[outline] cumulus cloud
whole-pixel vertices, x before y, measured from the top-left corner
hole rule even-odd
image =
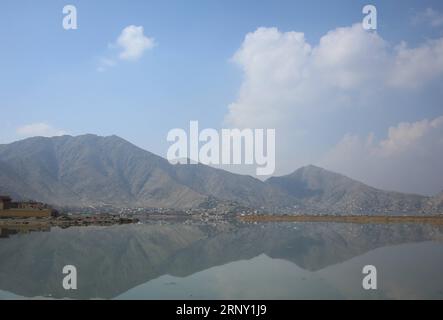
[[[321,160],[320,164],[330,169],[343,173],[372,185],[386,189],[408,192],[419,192],[425,194],[433,194],[443,189],[443,115],[432,120],[423,120],[411,123],[403,122],[388,129],[387,137],[378,142],[372,132],[365,139],[356,135],[348,134]]]
[[[424,86],[434,79],[440,77],[443,73],[443,38],[435,40],[430,40],[416,48],[408,48],[406,43],[403,43],[398,46],[395,51],[396,55],[388,74],[388,84],[394,87],[403,88],[415,88]]]
[[[440,12],[431,8],[426,8],[425,10],[420,12],[416,15],[413,18],[413,23],[417,24],[420,23],[424,23],[428,24],[433,27],[438,27],[443,26],[443,14]]]
[[[352,26],[334,29],[323,36],[317,45],[309,44],[301,32],[282,32],[275,28],[260,28],[246,36],[241,46],[231,59],[242,69],[244,78],[236,101],[229,105],[229,111],[225,118],[227,124],[238,127],[259,126],[280,126],[285,123],[291,123],[307,110],[354,106],[359,106],[359,99],[370,98],[394,88],[400,90],[419,89],[435,79],[440,79],[443,74],[443,38],[427,42],[416,48],[410,48],[404,43],[393,47],[376,33],[365,31],[359,23]]]
[[[140,26],[131,25],[124,28],[115,42],[109,45],[109,47],[118,51],[118,52],[115,56],[107,57],[102,57],[99,62],[98,71],[102,72],[111,67],[115,66],[118,60],[135,61],[141,58],[146,51],[152,49],[156,44],[154,38],[147,37],[144,33],[144,28]]]
[[[306,43],[303,33],[295,32],[282,33],[275,28],[259,28],[255,32],[247,34],[241,48],[237,51],[232,60],[240,66],[244,73],[244,80],[240,90],[238,100],[229,106],[229,113],[226,119],[229,124],[242,127],[270,124],[281,121],[284,116],[285,108],[300,101],[301,87],[308,76],[305,72],[312,49],[310,45]],[[282,110],[275,110],[276,106]]]
[[[420,114],[421,103],[430,103],[432,108],[437,108],[438,88],[442,85],[443,71],[443,38],[428,40],[412,48],[405,43],[391,44],[377,33],[364,30],[360,23],[347,27],[336,28],[323,35],[317,43],[310,43],[302,32],[293,31],[283,32],[275,28],[260,28],[246,35],[241,45],[231,59],[243,72],[243,79],[236,99],[229,106],[224,121],[227,126],[242,128],[276,128],[276,174],[287,174],[302,165],[313,163],[338,171],[377,187],[399,191],[433,193],[443,189],[442,118],[399,124],[389,129],[385,140],[377,141],[374,133],[365,137],[349,134],[343,137],[343,132],[355,132],[362,127],[382,133],[381,123],[388,117],[394,121],[407,110]],[[366,122],[363,115],[371,115],[372,123]],[[342,140],[332,151],[328,151],[342,136]]]
[[[41,122],[43,123],[34,123],[21,126],[16,129],[16,133],[20,136],[25,137],[42,136],[46,137],[59,136],[67,134],[67,132],[63,130],[55,128],[48,124]]]
[[[119,55],[120,59],[127,60],[136,60],[140,58],[146,50],[150,49],[154,47],[155,43],[153,38],[146,37],[144,34],[144,30],[142,26],[138,26],[130,25],[123,29],[121,33],[116,42],[117,46],[121,48],[121,51]]]

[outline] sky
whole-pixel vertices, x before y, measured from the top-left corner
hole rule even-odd
[[[428,1],[314,1],[230,1],[193,0],[169,1],[2,1],[0,5],[0,120],[0,143],[8,143],[32,136],[76,135],[91,133],[106,136],[115,134],[149,151],[165,156],[170,145],[166,138],[172,128],[188,129],[190,120],[198,120],[200,128],[276,128],[276,175],[288,174],[303,165],[315,164],[383,189],[434,195],[443,189],[443,1]],[[362,9],[367,3],[377,7],[377,31],[368,31],[361,28]],[[63,28],[63,6],[70,4],[77,8],[78,29],[69,31]],[[252,167],[228,168],[233,171],[253,175]]]

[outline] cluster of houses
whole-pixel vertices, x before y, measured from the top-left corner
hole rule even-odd
[[[58,213],[47,205],[42,203],[33,201],[21,202],[13,202],[9,196],[0,196],[0,218],[48,218],[53,216]]]

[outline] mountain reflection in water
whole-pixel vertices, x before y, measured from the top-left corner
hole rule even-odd
[[[107,227],[77,227],[65,229],[54,228],[47,232],[17,233],[0,239],[0,298],[31,297],[74,298],[169,299],[230,299],[363,298],[443,298],[443,278],[440,273],[443,268],[443,226],[409,224],[378,225],[327,223],[288,223],[244,224],[222,223],[216,224],[153,223],[138,225],[122,225]],[[362,288],[362,267],[368,264],[376,265],[378,274],[378,290],[367,291]],[[62,270],[65,265],[75,265],[78,273],[78,290],[65,291],[62,286]]]

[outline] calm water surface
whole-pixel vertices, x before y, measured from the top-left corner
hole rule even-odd
[[[212,224],[158,223],[106,227],[80,227],[64,229],[57,228],[24,234],[14,234],[14,230],[1,230],[0,245],[0,299],[47,298],[106,299],[335,299],[443,299],[443,227],[417,224],[367,225],[331,223],[288,223],[244,224],[224,223]],[[368,291],[362,288],[362,267],[369,264],[377,267],[379,289]],[[78,273],[78,290],[65,291],[62,286],[62,270],[65,265],[75,265]]]

